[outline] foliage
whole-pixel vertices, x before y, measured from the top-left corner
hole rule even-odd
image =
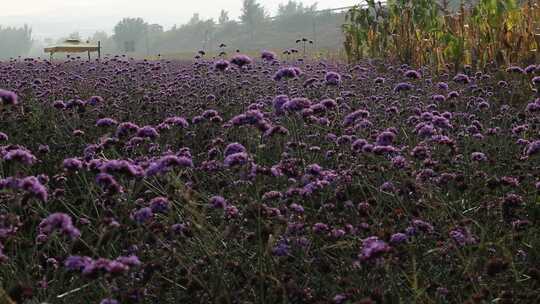
[[[441,68],[451,65],[458,71],[464,64],[471,65],[475,68],[481,68],[491,63],[498,65],[508,65],[522,63],[531,63],[538,59],[540,38],[540,7],[536,1],[497,0],[481,0],[467,6],[463,3],[456,9],[452,9],[452,4],[447,1],[423,0],[388,0],[385,5],[375,4],[374,0],[369,0],[366,7],[357,6],[349,11],[343,28],[345,35],[345,48],[350,60],[357,60],[365,56],[392,58],[414,65],[432,64]]]
[[[256,1],[245,1],[241,16],[239,21],[230,19],[227,10],[221,10],[218,20],[201,18],[198,14],[194,14],[186,24],[175,26],[169,29],[149,30],[150,27],[159,27],[159,25],[149,25],[144,20],[128,19],[119,23],[116,27],[125,28],[126,24],[139,23],[137,44],[134,52],[129,52],[130,56],[146,57],[151,56],[192,52],[203,50],[208,53],[213,53],[217,54],[223,50],[219,46],[224,43],[228,52],[233,52],[238,49],[245,51],[258,51],[267,48],[271,45],[274,50],[284,50],[298,47],[295,43],[298,38],[307,37],[316,42],[316,47],[318,51],[339,49],[342,43],[341,26],[344,14],[340,12],[317,11],[316,5],[304,6],[301,2],[291,1],[279,7],[278,14],[271,19],[260,3]],[[135,39],[133,34],[120,33],[113,35],[114,41],[106,39],[102,45],[108,49],[116,49],[116,53],[124,53],[124,41]]]
[[[140,48],[139,47],[142,43],[146,42],[145,40],[148,36],[148,29],[149,25],[141,18],[123,18],[114,28],[114,32],[113,39],[115,40],[116,44],[122,51],[127,52],[126,48],[135,50]],[[131,47],[127,47],[131,44]]]
[[[240,17],[240,21],[245,25],[245,27],[249,33],[251,39],[253,39],[255,34],[268,19],[268,15],[263,6],[255,0],[244,0],[243,3],[242,12]]]
[[[32,32],[31,28],[26,25],[20,28],[12,27],[0,27],[0,58],[14,58],[18,56],[24,56],[28,54],[32,45],[32,38],[31,36]]]

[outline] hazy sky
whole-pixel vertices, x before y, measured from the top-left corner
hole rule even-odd
[[[99,30],[111,31],[115,23],[123,17],[143,17],[147,22],[160,24],[168,28],[175,24],[179,25],[188,21],[192,14],[198,12],[202,18],[212,18],[217,19],[222,8],[228,11],[231,18],[235,18],[239,16],[242,4],[242,0],[99,0],[2,0],[0,12],[0,25],[22,25],[26,23],[32,26],[35,37],[40,38],[50,37],[57,38],[77,31],[86,36]],[[306,0],[301,2],[310,5],[317,2],[320,9],[348,6],[356,4],[360,0]],[[258,0],[272,16],[275,13],[279,4],[289,0]]]

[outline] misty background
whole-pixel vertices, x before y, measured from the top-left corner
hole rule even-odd
[[[23,0],[4,5],[0,15],[0,58],[4,59],[28,56],[44,56],[43,48],[63,41],[68,38],[75,38],[85,41],[95,42],[100,41],[103,48],[103,54],[126,54],[142,57],[164,55],[190,54],[199,50],[215,53],[222,51],[232,52],[238,49],[248,52],[264,49],[281,50],[289,48],[303,48],[295,43],[297,39],[306,38],[314,42],[308,46],[309,51],[333,50],[342,46],[343,41],[341,27],[347,9],[331,10],[338,8],[348,7],[359,2],[352,0],[322,0],[318,1],[282,0],[231,0],[190,2],[169,0],[157,0],[146,2],[120,0],[110,1],[101,0],[85,1],[50,0],[46,1]],[[218,48],[222,44],[226,44],[228,48]]]

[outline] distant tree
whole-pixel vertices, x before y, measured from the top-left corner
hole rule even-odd
[[[251,40],[253,40],[255,32],[259,30],[264,23],[268,17],[267,13],[262,5],[254,0],[244,0],[242,9],[242,13],[240,19],[244,25],[248,30]]]
[[[117,49],[116,43],[113,38],[103,31],[98,31],[93,34],[93,36],[89,37],[88,40],[93,43],[98,44],[96,43],[100,42],[102,49],[102,53],[103,55],[116,53]]]
[[[32,37],[32,30],[29,26],[25,25],[19,28],[13,27],[0,27],[0,58],[10,58],[20,56],[26,56],[30,50],[33,44]]]
[[[190,19],[188,23],[188,25],[194,25],[198,24],[201,20],[200,18],[200,14],[198,13],[194,13]]]
[[[114,28],[114,34],[113,38],[116,43],[117,47],[122,51],[136,51],[136,47],[142,43],[145,40],[148,28],[148,24],[141,18],[123,18]]]
[[[90,40],[92,42],[97,42],[99,41],[103,43],[103,42],[108,40],[111,39],[107,33],[103,31],[97,31],[87,40]]]
[[[282,17],[286,17],[303,14],[316,12],[317,8],[317,4],[316,3],[310,6],[306,6],[301,2],[296,1],[292,0],[290,0],[285,4],[280,4],[278,8],[277,16],[278,18]]]
[[[220,25],[224,25],[230,21],[230,20],[228,12],[222,9],[219,17],[218,22]]]
[[[50,45],[54,44],[54,39],[49,37],[47,39],[46,37],[43,41],[44,44],[46,45]]]
[[[225,51],[229,53],[238,49],[244,52],[270,48],[275,51],[300,47],[294,42],[300,38],[305,37],[316,42],[311,49],[315,51],[319,51],[340,48],[344,42],[341,27],[345,18],[345,13],[331,12],[317,12],[317,5],[305,5],[299,0],[287,0],[280,6],[276,18],[270,18],[259,0],[243,0],[243,6],[239,20],[232,20],[226,10],[222,10],[215,20],[201,18],[200,14],[193,14],[189,20],[184,25],[175,25],[165,31],[160,25],[150,25],[139,19],[125,19],[116,26],[112,45],[117,45],[118,50],[124,51],[124,40],[135,40],[138,47],[132,55],[139,56],[177,54],[182,53],[182,57],[189,53],[194,54],[200,50],[204,50],[210,57]],[[223,43],[228,46],[223,48],[218,47]],[[138,31],[126,30],[139,27]]]
[[[323,14],[317,14],[317,5],[305,6],[301,1],[290,0],[285,4],[279,5],[277,15],[273,23],[273,31],[281,33],[283,35],[290,35],[291,39],[295,40],[299,38],[308,36],[314,39],[315,33],[315,24],[316,24],[323,20]]]
[[[71,32],[73,33],[69,34],[68,39],[74,39],[81,40],[81,37],[79,32]]]

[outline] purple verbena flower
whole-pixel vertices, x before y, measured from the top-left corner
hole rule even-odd
[[[132,215],[132,219],[138,223],[141,224],[149,220],[153,217],[153,213],[152,209],[148,207],[145,207],[135,211]]]
[[[224,151],[224,156],[226,157],[232,154],[243,152],[245,152],[247,151],[245,147],[239,143],[232,143],[228,145],[227,146]]]
[[[33,165],[37,160],[37,159],[32,153],[25,149],[19,148],[8,151],[3,157],[3,160],[8,161],[13,161],[21,163],[25,165]]]
[[[273,52],[268,50],[263,50],[261,53],[261,58],[264,60],[269,61],[273,61],[277,59],[277,55]]]
[[[14,92],[2,89],[0,89],[0,104],[9,105],[14,105],[18,104],[18,97],[16,93]]]
[[[96,126],[99,127],[109,127],[117,125],[118,123],[117,121],[111,118],[102,118],[98,120],[97,119]]]
[[[240,67],[242,67],[248,65],[252,63],[252,59],[249,56],[241,54],[238,54],[232,57],[230,62]]]
[[[150,207],[153,213],[164,213],[168,212],[170,208],[170,204],[167,198],[163,197],[154,197],[150,202]]]
[[[325,82],[327,85],[336,86],[340,84],[342,79],[340,74],[336,72],[327,72],[325,76]]]
[[[372,236],[367,238],[362,241],[362,248],[359,257],[361,261],[366,261],[370,260],[375,259],[390,251],[390,246],[385,242],[381,240],[376,236]]]
[[[70,216],[64,213],[53,213],[46,218],[42,220],[39,226],[39,233],[42,235],[49,236],[56,231],[68,236],[73,239],[79,238],[81,234],[79,230],[73,225],[72,220]]]

